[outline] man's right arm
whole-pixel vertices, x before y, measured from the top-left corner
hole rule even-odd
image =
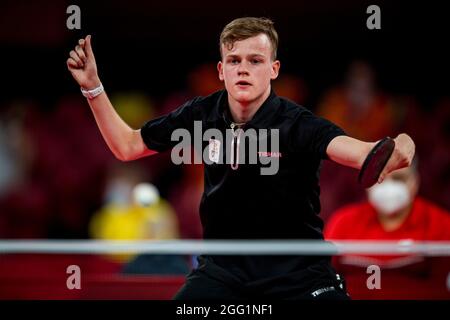
[[[89,104],[101,133],[109,148],[118,159],[122,161],[128,161],[158,153],[147,148],[141,136],[140,130],[135,130],[128,126],[118,114],[111,103],[106,93],[102,92],[101,94],[92,99],[88,100]],[[98,76],[95,59],[91,45],[91,37],[87,35],[86,39],[80,39],[78,45],[70,52],[70,56],[67,61],[68,68],[74,78],[83,89],[88,90],[98,87],[101,83]]]
[[[116,158],[122,161],[130,161],[157,153],[157,152],[147,148],[141,136],[140,129],[136,130],[129,127],[117,113],[105,92],[104,92],[93,99],[88,101],[102,135],[110,149],[112,151]]]

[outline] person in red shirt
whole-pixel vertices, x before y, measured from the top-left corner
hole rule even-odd
[[[330,240],[361,240],[416,241],[450,241],[450,214],[444,210],[417,195],[419,187],[419,176],[417,170],[417,165],[414,161],[412,166],[390,173],[382,184],[378,184],[367,190],[368,201],[349,205],[338,210],[332,215],[325,228],[325,239]],[[450,260],[445,257],[427,257],[415,255],[350,255],[334,256],[333,262],[336,269],[343,274],[347,282],[348,290],[353,299],[450,299],[450,288],[447,288],[446,280],[450,275]],[[376,288],[366,285],[371,273],[367,267],[373,265],[380,267],[380,287]]]

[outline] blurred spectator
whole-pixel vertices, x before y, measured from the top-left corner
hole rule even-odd
[[[112,167],[106,185],[104,195],[104,205],[98,212],[93,215],[90,225],[90,233],[94,238],[105,239],[172,239],[178,237],[178,223],[174,212],[168,202],[161,198],[156,187],[152,187],[154,195],[151,199],[150,203],[143,205],[139,202],[134,188],[140,183],[147,180],[148,175],[142,167],[135,163],[124,165],[118,164]]]
[[[0,116],[0,196],[9,191],[15,185],[20,184],[29,172],[27,172],[33,156],[30,140],[28,134],[24,128],[25,124],[25,118],[28,106],[22,103],[14,103],[7,108]]]
[[[37,150],[33,173],[38,182],[41,189],[51,193],[51,207],[47,209],[52,213],[48,236],[54,238],[87,238],[87,226],[91,213],[101,204],[100,195],[105,177],[105,169],[109,163],[115,161],[104,142],[96,127],[95,121],[92,117],[91,112],[82,99],[78,96],[65,96],[59,100],[54,110],[42,114],[32,122],[30,127],[33,131],[33,143]]]
[[[36,115],[36,107],[34,103],[23,101],[15,101],[4,108],[0,118],[0,238],[39,238],[47,235],[50,218],[50,204],[51,194],[42,188],[33,173],[33,166],[35,161],[37,149],[33,142],[32,124]]]
[[[376,87],[374,70],[367,62],[358,60],[351,63],[344,84],[335,88],[330,89],[319,104],[317,114],[337,124],[350,136],[366,141],[376,141],[389,135],[394,137],[399,133],[396,129],[397,118],[401,116],[396,114],[396,110],[393,99]],[[356,182],[357,173],[354,169],[343,167],[331,161],[325,161],[321,173],[321,200],[322,206],[321,217],[326,221],[331,213],[344,204],[361,200],[365,194]]]
[[[377,184],[368,190],[368,201],[347,206],[337,211],[326,224],[325,237],[329,240],[374,240],[431,241],[450,240],[450,214],[421,197],[417,196],[419,185],[419,179],[416,161],[411,167],[392,172],[382,184]],[[368,255],[346,255],[333,258],[335,265],[339,272],[343,273],[347,281],[349,293],[355,298],[406,299],[450,298],[450,293],[446,287],[446,279],[450,269],[449,257],[441,258],[433,258],[415,255],[378,255],[374,256]],[[378,265],[381,269],[381,290],[369,290],[366,286],[367,273],[366,268],[370,265]]]
[[[277,93],[278,96],[281,96],[293,101],[294,102],[301,105],[304,105],[308,95],[308,92],[306,84],[303,79],[294,75],[286,74],[281,74],[277,79],[273,81],[272,86],[273,90]]]
[[[5,229],[0,228],[1,236],[7,238],[87,238],[87,225],[90,214],[100,205],[100,191],[103,185],[105,169],[108,163],[114,160],[97,129],[94,121],[82,98],[76,97],[68,96],[61,98],[54,109],[30,103],[12,103],[3,116],[2,128],[6,128],[7,140],[5,147],[7,151],[10,165],[14,159],[14,167],[8,175],[14,175],[13,184],[8,186],[0,200],[0,226],[5,225]]]
[[[366,141],[375,141],[387,135],[392,135],[394,127],[394,117],[391,99],[376,87],[374,70],[368,63],[361,61],[354,61],[349,68],[345,84],[339,87],[331,89],[325,96],[319,106],[317,114],[333,122],[342,128],[351,136]]]
[[[127,166],[117,166],[112,171],[107,183],[105,191],[105,203],[101,210],[95,213],[90,224],[90,233],[93,238],[108,240],[142,240],[149,239],[160,240],[175,239],[179,237],[178,222],[174,211],[168,202],[161,198],[157,189],[152,184],[141,184],[145,179],[145,173],[139,165],[127,164]],[[139,254],[131,253],[113,255],[112,257],[124,262],[124,273],[161,274],[172,274],[187,273],[188,265],[184,257],[172,255],[168,256]]]
[[[422,121],[417,127],[421,132],[424,141],[421,149],[423,154],[421,162],[422,176],[422,193],[435,201],[440,205],[450,211],[450,98],[447,97],[439,101],[434,111],[428,118],[428,122]]]

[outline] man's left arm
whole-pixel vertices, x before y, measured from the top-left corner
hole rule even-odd
[[[376,142],[366,142],[346,136],[336,136],[328,145],[326,151],[328,158],[340,164],[360,170],[368,154],[376,144]],[[388,162],[380,175],[378,182],[381,183],[389,172],[412,165],[411,164],[415,151],[415,144],[409,135],[402,133],[395,138],[395,148]]]

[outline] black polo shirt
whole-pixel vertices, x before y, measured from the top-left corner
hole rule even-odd
[[[269,166],[259,162],[255,164],[240,164],[236,167],[226,163],[205,163],[204,180],[204,192],[201,200],[200,215],[205,239],[323,239],[322,231],[323,223],[318,215],[320,211],[320,201],[319,172],[322,159],[327,159],[326,149],[330,141],[337,136],[345,134],[343,130],[327,120],[316,116],[309,110],[277,95],[272,91],[270,95],[248,123],[241,130],[253,129],[257,132],[261,129],[268,129],[268,146],[272,138],[271,130],[278,129],[279,147],[278,153],[258,153],[258,157],[274,155],[278,157],[279,164],[277,173],[273,175],[261,175],[261,167]],[[147,122],[141,129],[142,138],[149,149],[161,152],[173,147],[179,142],[171,140],[172,131],[179,128],[186,128],[194,137],[194,121],[201,121],[203,131],[212,128],[218,129],[226,137],[225,130],[232,126],[226,90],[222,90],[207,97],[198,97],[189,101],[168,115]],[[222,145],[223,159],[227,157],[227,149]],[[203,141],[202,149],[209,148],[209,141]],[[248,148],[245,156],[250,157]]]

